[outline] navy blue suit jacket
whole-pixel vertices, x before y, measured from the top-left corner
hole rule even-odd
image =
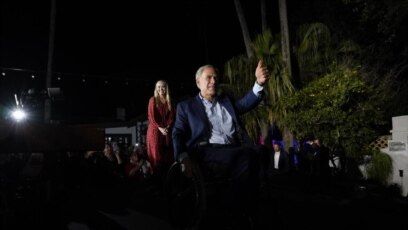
[[[211,126],[206,114],[202,100],[199,95],[181,102],[177,104],[176,119],[172,134],[175,160],[179,160],[179,155],[184,152],[188,152],[195,147],[201,142],[208,142],[211,134]],[[251,90],[243,98],[235,102],[230,98],[224,95],[217,97],[218,102],[229,112],[233,119],[236,131],[238,135],[241,135],[241,139],[246,143],[250,143],[251,141],[242,126],[238,116],[249,111],[257,106],[262,101],[262,94],[257,95]]]

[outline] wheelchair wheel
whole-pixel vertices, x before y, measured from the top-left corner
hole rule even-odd
[[[204,216],[206,209],[206,197],[203,177],[199,168],[195,163],[193,166],[193,177],[189,178],[185,177],[181,169],[181,163],[175,162],[169,169],[165,183],[164,191],[168,201],[171,223],[176,227],[183,229],[197,229],[199,226]]]

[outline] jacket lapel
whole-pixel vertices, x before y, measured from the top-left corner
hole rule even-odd
[[[229,113],[233,119],[235,123],[236,121],[237,123],[237,117],[235,113],[235,111],[231,102],[228,97],[224,96],[223,97],[219,97],[218,99],[220,104],[225,107],[225,108]]]
[[[208,120],[206,115],[205,110],[200,97],[199,96],[198,94],[195,98],[193,105],[194,112],[195,111],[197,111],[197,113],[200,117],[200,118],[204,120]]]

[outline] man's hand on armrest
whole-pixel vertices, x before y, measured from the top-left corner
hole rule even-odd
[[[184,156],[179,158],[179,160],[181,164],[181,170],[183,173],[187,178],[191,178],[193,175],[192,168],[192,164],[191,160],[188,155],[184,155]],[[181,156],[183,155],[182,153]]]

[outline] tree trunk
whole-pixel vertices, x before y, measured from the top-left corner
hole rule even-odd
[[[290,77],[292,76],[290,51],[289,38],[289,33],[287,15],[286,0],[279,0],[279,13],[280,17],[281,35],[282,57],[287,69],[288,73]],[[287,152],[288,148],[293,146],[293,135],[290,130],[285,127],[283,129],[283,139],[285,146]]]
[[[242,6],[239,0],[234,0],[234,2],[238,18],[240,23],[245,45],[247,55],[249,58],[253,56],[253,52],[250,46],[251,42],[251,40],[247,24],[242,7]]]
[[[266,5],[265,0],[260,0],[260,4],[261,16],[261,20],[262,30],[263,32],[267,30],[268,26],[267,26],[266,9]]]
[[[291,59],[290,54],[289,37],[289,33],[287,15],[286,0],[279,0],[279,13],[280,17],[281,33],[282,56],[283,60],[287,67],[287,69],[289,76],[292,76]]]

